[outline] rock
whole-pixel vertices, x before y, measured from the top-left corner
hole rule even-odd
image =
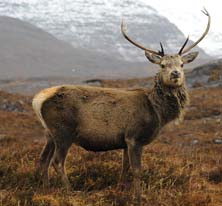
[[[222,144],[222,139],[216,138],[218,139],[213,139],[213,143],[216,144]]]
[[[102,80],[100,79],[90,79],[83,82],[88,84],[88,85],[101,87],[102,85]]]
[[[11,112],[13,111],[16,112],[25,112],[26,110],[24,108],[24,102],[22,100],[18,100],[15,102],[11,102],[6,99],[5,98],[2,102],[1,104],[0,102],[0,110]]]
[[[189,88],[190,87],[196,88],[197,87],[204,87],[202,86],[209,87],[207,86],[213,87],[222,86],[222,59],[218,59],[197,67],[192,70],[191,72],[187,73],[186,77]]]
[[[195,139],[191,141],[191,145],[195,145],[199,143],[199,140]]]

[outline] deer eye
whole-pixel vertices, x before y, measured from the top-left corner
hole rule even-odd
[[[165,65],[161,64],[161,66],[160,64],[161,68],[165,68]]]
[[[185,64],[181,64],[181,67],[185,66],[183,65]]]

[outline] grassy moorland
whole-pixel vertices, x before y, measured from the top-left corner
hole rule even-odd
[[[45,189],[35,177],[35,170],[39,155],[45,142],[43,131],[31,108],[31,97],[0,92],[0,206],[110,206],[112,205],[117,206],[132,205],[132,196],[130,190],[130,183],[126,190],[122,191],[117,188],[118,178],[121,168],[121,151],[114,151],[102,153],[95,153],[86,151],[78,147],[73,145],[69,153],[66,164],[67,171],[72,187],[71,191],[66,191],[61,185],[60,179],[55,173],[53,169],[50,170],[50,187]],[[142,195],[142,205],[151,206],[218,206],[222,205],[222,88],[204,88],[194,89],[190,91],[191,99],[191,103],[184,120],[181,124],[171,123],[165,127],[158,138],[152,143],[145,147],[143,156]],[[131,179],[131,175],[129,173],[129,183]]]

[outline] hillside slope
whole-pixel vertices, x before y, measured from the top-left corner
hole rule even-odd
[[[49,188],[44,188],[40,181],[36,178],[35,171],[41,150],[46,140],[44,139],[43,129],[37,120],[31,108],[31,97],[14,94],[9,94],[5,92],[0,92],[0,197],[0,202],[5,206],[16,206],[21,205],[28,206],[84,206],[89,205],[108,206],[112,205],[119,206],[129,206],[133,204],[130,189],[131,174],[129,174],[129,184],[124,191],[118,189],[117,185],[121,168],[121,151],[113,151],[100,153],[88,152],[79,147],[73,145],[69,152],[66,164],[67,173],[72,186],[70,191],[66,191],[61,185],[61,179],[57,176],[52,168],[50,171],[50,184]],[[142,184],[142,206],[151,206],[155,205],[164,206],[173,206],[177,205],[184,206],[214,206],[222,204],[221,196],[222,194],[222,171],[221,167],[222,157],[222,126],[222,90],[219,86],[218,88],[200,88],[191,91],[191,104],[186,115],[183,123],[179,125],[174,123],[167,125],[156,140],[151,144],[144,147],[143,157]]]
[[[120,29],[118,26],[118,39],[110,41],[101,37],[100,42],[106,42],[107,49],[106,52],[100,52],[96,49],[89,47],[87,50],[80,47],[73,48],[69,43],[59,40],[52,35],[26,22],[14,18],[1,16],[0,19],[0,45],[0,80],[9,79],[20,79],[44,77],[72,77],[77,79],[98,78],[119,78],[140,77],[153,75],[156,71],[155,67],[151,67],[143,52],[136,48],[131,46],[120,34]],[[121,56],[117,48],[109,49],[113,45],[112,41],[125,45],[127,53],[129,51],[140,52],[127,55],[131,61],[119,56]],[[173,25],[169,24],[165,18],[163,23],[175,29]],[[102,45],[98,43],[97,47],[102,49]],[[92,40],[95,44],[100,39]],[[79,38],[76,38],[75,42],[79,42]],[[155,32],[161,33],[161,29]],[[142,61],[138,61],[138,57],[143,60]],[[174,34],[179,33],[178,29]],[[156,21],[158,21],[159,17],[157,17]],[[200,57],[198,61],[202,61]],[[197,60],[195,64],[199,64]]]
[[[130,64],[116,60],[114,62],[112,58],[81,48],[75,49],[69,44],[56,38],[50,34],[28,23],[9,17],[0,17],[0,45],[1,43],[0,52],[0,79],[20,78],[54,76],[64,76],[68,77],[72,76],[78,78],[91,77],[95,75],[103,76],[104,75],[117,76],[122,74],[121,65],[125,70]],[[113,65],[109,65],[111,61]],[[126,72],[130,74],[130,70]]]

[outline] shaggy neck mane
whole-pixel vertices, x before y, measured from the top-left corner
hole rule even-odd
[[[184,112],[185,107],[189,104],[189,98],[185,84],[179,87],[171,87],[163,85],[163,83],[161,79],[160,74],[158,73],[155,78],[155,82],[154,87],[152,91],[149,95],[149,98],[161,122],[162,126],[169,122],[178,118],[181,119],[183,118]]]

